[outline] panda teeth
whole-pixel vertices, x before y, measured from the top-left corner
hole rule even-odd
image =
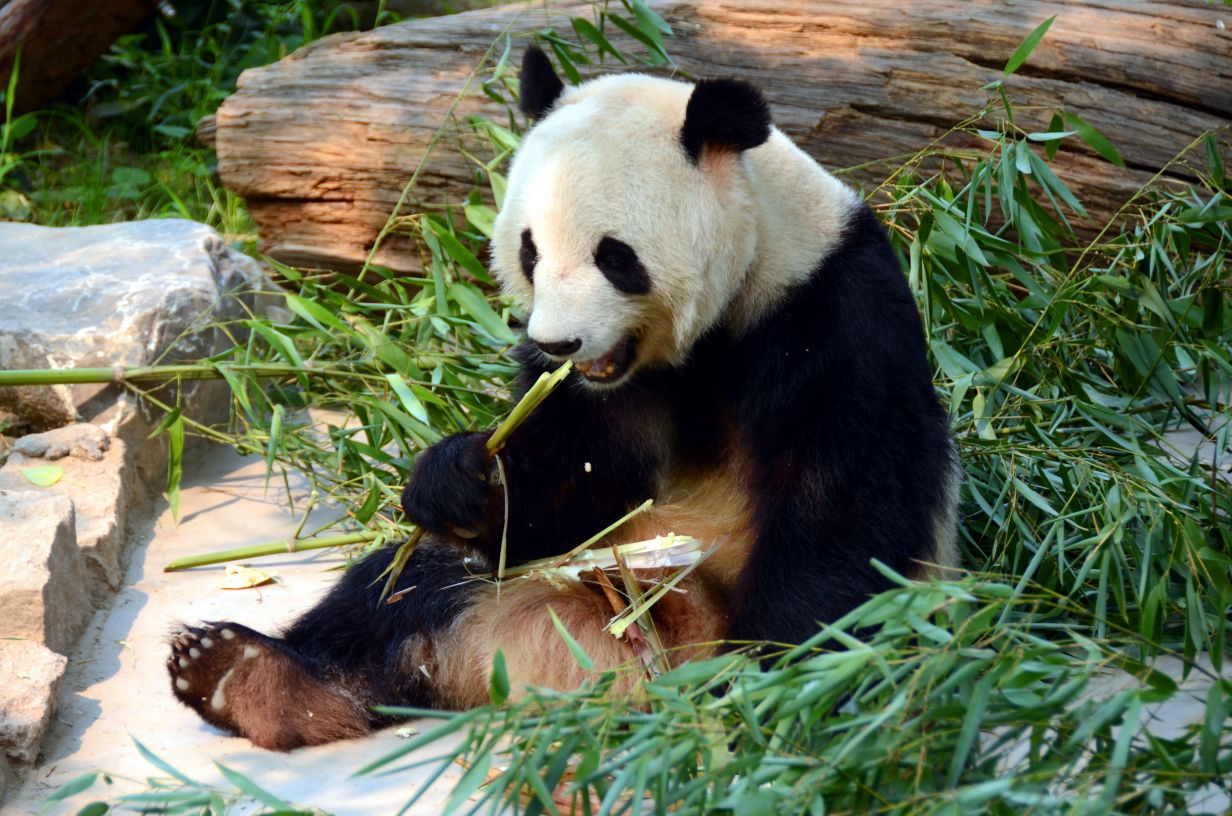
[[[610,376],[614,373],[616,367],[611,355],[607,355],[597,359],[574,364],[581,374],[590,377],[604,378]]]
[[[632,342],[631,338],[626,338],[603,355],[589,360],[574,362],[575,369],[586,378],[598,382],[608,381],[615,378],[618,373],[624,370],[630,357],[630,347]]]

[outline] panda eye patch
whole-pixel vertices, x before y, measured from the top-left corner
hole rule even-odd
[[[521,268],[527,280],[533,283],[533,277],[534,269],[539,259],[537,248],[533,240],[531,231],[528,227],[521,232],[521,244],[519,252],[519,260]]]
[[[622,292],[632,295],[644,295],[650,292],[650,281],[648,273],[632,247],[616,238],[605,236],[598,244],[594,256],[596,265],[612,285]]]

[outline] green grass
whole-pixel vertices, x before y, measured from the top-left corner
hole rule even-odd
[[[10,113],[0,134],[15,137],[0,140],[0,218],[57,226],[78,226],[157,217],[187,218],[208,224],[236,243],[255,247],[255,231],[240,199],[219,183],[214,152],[196,141],[195,128],[233,91],[237,77],[245,69],[274,62],[308,42],[355,23],[354,17],[328,3],[255,0],[171,0],[163,5],[174,13],[155,14],[139,31],[121,38],[50,108],[23,116],[17,123]],[[380,24],[398,19],[388,11],[380,12]]]
[[[1069,223],[1083,208],[1047,165],[1056,148],[1084,143],[1111,162],[1121,160],[1111,140],[1060,110],[1046,134],[1024,132],[1014,120],[1012,69],[982,109],[955,127],[983,141],[983,150],[924,147],[867,194],[887,224],[925,318],[939,391],[949,406],[966,473],[960,536],[967,577],[928,585],[903,580],[768,668],[738,655],[683,667],[648,685],[648,704],[635,707],[606,698],[613,674],[574,692],[541,691],[509,703],[501,671],[492,679],[493,705],[448,720],[365,769],[389,771],[445,733],[462,734],[458,747],[438,757],[441,769],[458,759],[468,768],[452,797],[462,811],[631,813],[647,802],[655,813],[1183,813],[1195,791],[1232,792],[1232,683],[1214,678],[1228,652],[1232,583],[1232,487],[1214,474],[1231,457],[1229,407],[1232,403],[1232,186],[1225,168],[1230,131],[1199,135],[1174,162],[1197,181],[1185,190],[1145,187],[1098,236],[1077,235]],[[396,214],[387,228],[419,239],[431,264],[419,278],[372,267],[365,278],[321,278],[285,268],[287,320],[252,317],[227,327],[237,347],[203,364],[232,385],[236,409],[228,427],[208,428],[173,412],[167,429],[206,435],[265,456],[271,470],[296,469],[343,509],[333,529],[375,532],[380,540],[407,536],[396,502],[416,452],[454,430],[493,427],[508,409],[512,308],[488,287],[481,259],[494,214],[477,192],[427,213]],[[644,62],[668,60],[662,23],[634,0],[574,25],[574,32],[541,34],[570,76],[615,50],[606,34],[634,29]],[[139,800],[116,798],[114,807],[217,813],[240,800],[281,808],[252,781],[230,773],[226,790],[188,784],[160,760],[148,756],[168,777]],[[1152,706],[1181,695],[1174,680],[1149,666],[1164,655],[1206,680],[1205,717],[1176,737],[1144,729]],[[475,161],[488,189],[503,190],[501,167],[520,136],[489,121],[459,123],[488,140],[489,152]],[[498,40],[476,77],[490,94],[508,100],[511,44]],[[1193,428],[1212,444],[1203,456],[1171,448],[1169,432]],[[1112,694],[1090,693],[1092,678],[1115,669],[1140,681]],[[185,206],[240,212],[205,188]],[[313,424],[305,410],[343,411],[346,420]],[[101,164],[72,170],[102,180],[114,171]],[[279,365],[284,376],[258,378],[253,371]],[[881,626],[866,643],[848,633]]]

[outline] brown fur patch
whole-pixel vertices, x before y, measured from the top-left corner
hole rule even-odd
[[[486,587],[481,595],[437,643],[437,691],[449,706],[470,707],[484,703],[488,696],[487,683],[495,651],[502,650],[515,696],[528,684],[570,690],[595,674],[580,667],[550,620],[549,606],[594,663],[596,672],[618,667],[634,657],[627,644],[602,630],[613,614],[605,599],[586,585],[571,581],[559,588],[539,580],[520,580],[505,583],[498,598],[495,586]]]
[[[234,624],[224,624],[185,629],[172,640],[172,653],[168,663],[174,695],[212,725],[247,737],[258,747],[281,751],[360,736],[370,731],[367,713],[339,689],[310,674],[275,641]]]
[[[275,750],[286,750],[361,736],[370,730],[367,716],[360,708],[334,688],[309,675],[290,658],[278,652],[269,651],[238,668],[228,683],[228,695],[231,700],[231,716],[240,731],[257,746]]]
[[[663,492],[664,500],[647,513],[632,520],[614,535],[621,541],[636,541],[670,533],[692,536],[698,539],[704,548],[715,546],[714,550],[698,569],[698,575],[715,585],[715,590],[725,595],[733,589],[750,553],[754,536],[746,457],[737,453],[726,456],[719,467],[705,474],[673,480]]]
[[[631,693],[641,678],[640,665],[629,643],[610,634],[605,628],[615,614],[605,597],[594,587],[571,580],[558,587],[542,580],[520,580],[504,584],[499,599],[494,586],[486,587],[480,597],[433,646],[435,690],[441,706],[466,709],[487,702],[493,654],[501,649],[515,697],[530,685],[569,690],[604,671],[626,667],[617,684],[617,693]],[[689,576],[652,608],[654,624],[672,665],[710,655],[726,624],[719,600],[700,577]],[[595,666],[591,672],[579,665],[550,619],[549,606]],[[420,659],[425,651],[419,646],[410,660]]]

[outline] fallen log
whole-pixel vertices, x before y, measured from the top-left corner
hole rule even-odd
[[[1011,4],[978,4],[949,0],[903,4],[892,11],[860,0],[823,0],[786,4],[765,0],[732,0],[723,3],[659,2],[654,6],[676,29],[666,45],[680,69],[694,76],[736,74],[763,87],[778,125],[828,168],[854,168],[847,176],[867,188],[886,179],[898,158],[926,146],[986,103],[988,82],[1001,78],[1004,63],[1027,34],[1050,15],[1058,18],[1023,68],[1005,82],[1024,130],[1044,130],[1055,108],[1073,112],[1104,133],[1126,159],[1126,168],[1115,167],[1075,140],[1066,140],[1053,165],[1090,210],[1089,230],[1117,211],[1131,194],[1205,131],[1227,127],[1232,115],[1232,30],[1232,10],[1200,0],[1069,2],[1033,0]],[[421,204],[459,201],[477,181],[476,169],[450,138],[436,142],[429,162],[423,159],[437,129],[478,113],[504,120],[506,112],[482,94],[473,74],[506,30],[517,40],[546,26],[568,32],[570,15],[591,16],[588,6],[553,8],[518,6],[476,11],[325,38],[268,67],[247,71],[217,114],[216,143],[223,182],[246,198],[266,251],[288,263],[346,270],[360,267],[414,172],[424,165],[404,212],[415,212]],[[389,236],[373,261],[400,270],[418,269],[421,251],[407,238]],[[1174,165],[1164,175],[1184,179],[1188,169]]]
[[[62,89],[120,36],[130,30],[156,7],[158,0],[92,0],[84,3],[79,0],[0,0],[0,89],[7,88],[12,67],[19,53],[20,61],[14,107],[17,113],[41,108],[53,99]]]

